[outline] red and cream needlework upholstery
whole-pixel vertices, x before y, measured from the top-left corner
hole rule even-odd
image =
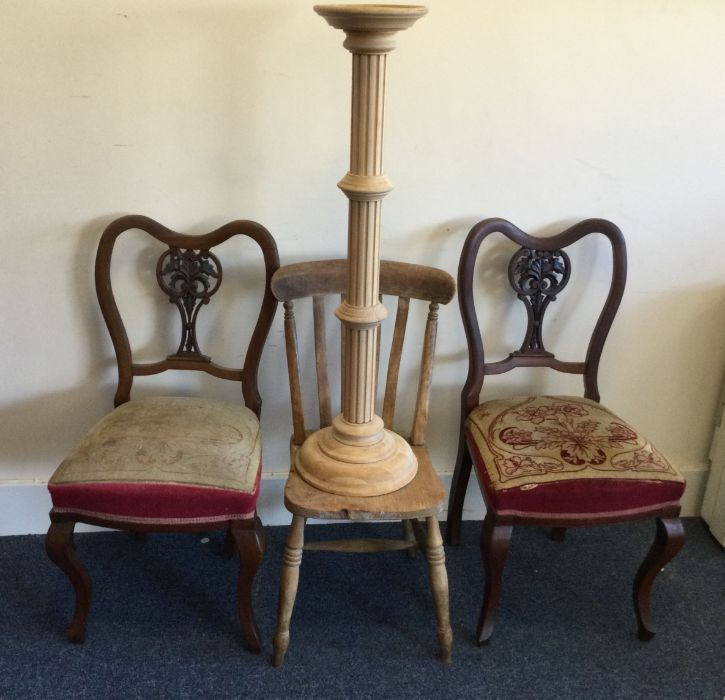
[[[260,425],[255,414],[243,405],[210,400],[181,397],[156,397],[130,401],[117,408],[98,422],[58,468],[48,484],[55,511],[71,511],[108,518],[176,522],[252,517],[257,499],[261,459]]]
[[[472,411],[466,422],[467,439],[486,493],[498,511],[582,513],[636,511],[679,500],[684,490],[684,479],[659,451],[633,428],[598,403],[584,398],[555,396],[537,396],[488,401]],[[613,502],[617,511],[605,509],[599,504]]]

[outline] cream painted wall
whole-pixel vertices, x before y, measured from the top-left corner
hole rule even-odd
[[[4,0],[0,7],[0,242],[3,258],[0,352],[0,533],[12,532],[19,503],[38,510],[23,531],[45,526],[47,503],[41,498],[22,500],[30,485],[44,482],[73,443],[111,404],[114,369],[111,349],[92,295],[92,259],[100,230],[117,215],[142,212],[176,229],[199,234],[234,217],[260,220],[276,235],[283,262],[345,255],[346,201],[334,185],[347,169],[350,65],[341,37],[300,0]],[[603,400],[639,426],[690,476],[695,491],[702,485],[725,358],[725,286],[723,279],[725,124],[725,5],[719,0],[535,0],[429,0],[430,14],[402,36],[389,64],[385,168],[397,186],[383,206],[383,256],[456,269],[459,250],[469,226],[484,216],[503,216],[534,233],[549,233],[584,216],[609,217],[623,228],[629,244],[630,281],[620,315],[605,351],[601,374]],[[429,444],[442,473],[454,465],[458,391],[465,377],[464,339],[455,303],[443,311]],[[279,316],[263,363],[266,474],[285,472],[289,414]],[[595,298],[604,286],[603,248],[593,245],[590,284]],[[487,315],[498,336],[514,338],[517,327],[496,308]],[[570,349],[574,325],[565,325],[551,337]]]

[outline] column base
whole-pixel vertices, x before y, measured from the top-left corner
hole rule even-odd
[[[331,494],[362,497],[383,495],[395,491],[412,481],[417,471],[417,461],[408,443],[400,436],[383,428],[382,420],[376,415],[370,423],[360,424],[349,423],[340,415],[333,420],[333,425],[311,434],[297,452],[295,468],[300,477],[316,488]]]

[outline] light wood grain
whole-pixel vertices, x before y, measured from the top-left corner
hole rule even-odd
[[[304,534],[305,518],[294,514],[283,557],[283,567],[280,582],[280,595],[279,599],[277,628],[273,642],[274,653],[273,660],[273,666],[281,666],[289,644],[289,626],[297,592],[299,577],[299,569],[302,558],[302,550],[304,542]]]
[[[304,413],[301,394],[296,328],[293,301],[286,301],[283,306],[285,311],[284,322],[286,351],[292,411],[293,429],[293,442],[298,445],[302,444],[306,435],[304,420]]]
[[[450,622],[448,581],[445,565],[445,554],[437,518],[430,515],[427,519],[427,540],[426,553],[433,596],[436,612],[437,628],[441,660],[445,663],[449,663],[451,659],[452,639],[452,631]]]
[[[401,359],[410,303],[409,298],[401,297],[398,302],[395,324],[388,365],[382,415],[384,424],[387,429],[392,429],[394,417],[399,373]]]
[[[418,461],[419,466],[416,476],[409,484],[395,492],[378,496],[364,497],[354,497],[331,494],[314,487],[301,478],[292,467],[285,490],[285,505],[290,512],[307,517],[326,519],[342,519],[359,521],[409,519],[438,514],[446,497],[443,487],[431,463],[426,448],[414,446],[413,451]]]
[[[428,11],[423,7],[372,5],[322,6],[314,7],[330,24],[346,32],[344,45],[352,54],[352,85],[349,170],[337,185],[348,198],[348,232],[346,297],[335,312],[342,325],[341,414],[329,425],[325,414],[321,415],[322,429],[304,443],[296,458],[296,472],[311,485],[331,493],[355,496],[372,496],[393,492],[409,483],[414,477],[418,465],[408,443],[389,430],[375,412],[377,394],[380,324],[388,313],[379,299],[380,273],[380,240],[382,200],[394,187],[383,171],[383,133],[387,54],[395,48],[394,34],[409,27]]]
[[[294,438],[291,447],[292,466],[285,490],[285,505],[293,514],[293,523],[285,552],[274,660],[275,665],[281,664],[289,642],[289,625],[296,592],[303,539],[302,531],[306,517],[354,520],[402,519],[407,522],[402,540],[359,540],[310,543],[306,549],[365,552],[405,549],[414,552],[419,545],[417,518],[426,517],[428,536],[425,544],[436,612],[441,659],[450,660],[451,641],[445,561],[437,518],[446,495],[423,446],[435,331],[426,330],[423,361],[425,378],[419,391],[414,429],[422,445],[414,448],[400,436],[385,428],[384,421],[374,414],[380,352],[380,322],[387,314],[379,296],[386,291],[400,297],[384,411],[387,423],[392,426],[402,348],[410,298],[423,298],[438,303],[429,295],[434,285],[446,304],[455,292],[452,278],[440,271],[397,263],[380,264],[380,201],[393,186],[382,172],[382,134],[386,55],[394,46],[393,36],[425,13],[425,7],[371,6],[315,6],[315,10],[333,26],[346,30],[345,46],[353,53],[352,116],[350,170],[338,185],[349,198],[348,261],[304,263],[281,270],[272,282],[273,292],[284,301],[310,296],[314,297],[314,329],[321,428],[301,443]],[[326,361],[323,295],[346,292],[336,313],[342,324],[342,413],[328,426],[329,387],[320,383],[321,370],[326,378]],[[406,284],[423,294],[401,293]],[[296,338],[286,346],[297,357]],[[288,366],[299,372],[296,361]]]
[[[413,445],[423,445],[428,418],[430,390],[434,359],[434,352],[437,332],[438,304],[431,303],[426,326],[421,363],[421,368],[413,424],[409,441]]]
[[[316,369],[320,423],[320,427],[325,427],[331,424],[332,416],[329,383],[327,365],[326,333],[325,320],[325,301],[323,295],[314,295],[313,300],[313,312],[314,338]]]
[[[401,539],[369,538],[359,538],[355,539],[346,539],[318,541],[306,544],[303,549],[306,551],[324,551],[358,553],[374,553],[388,551],[405,550],[417,545]]]

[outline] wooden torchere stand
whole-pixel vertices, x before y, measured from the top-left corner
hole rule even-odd
[[[334,419],[332,425],[312,434],[297,453],[296,464],[297,473],[311,485],[330,493],[353,496],[375,496],[393,492],[409,483],[416,475],[417,461],[408,443],[400,436],[383,428],[383,421],[375,412],[378,348],[380,323],[387,315],[379,299],[380,220],[382,198],[394,187],[382,170],[382,152],[386,64],[387,54],[395,48],[395,37],[427,12],[426,7],[398,5],[323,5],[313,7],[332,26],[346,32],[344,46],[353,54],[350,170],[338,184],[349,200],[348,249],[349,274],[346,298],[335,313],[342,323],[342,413]]]

